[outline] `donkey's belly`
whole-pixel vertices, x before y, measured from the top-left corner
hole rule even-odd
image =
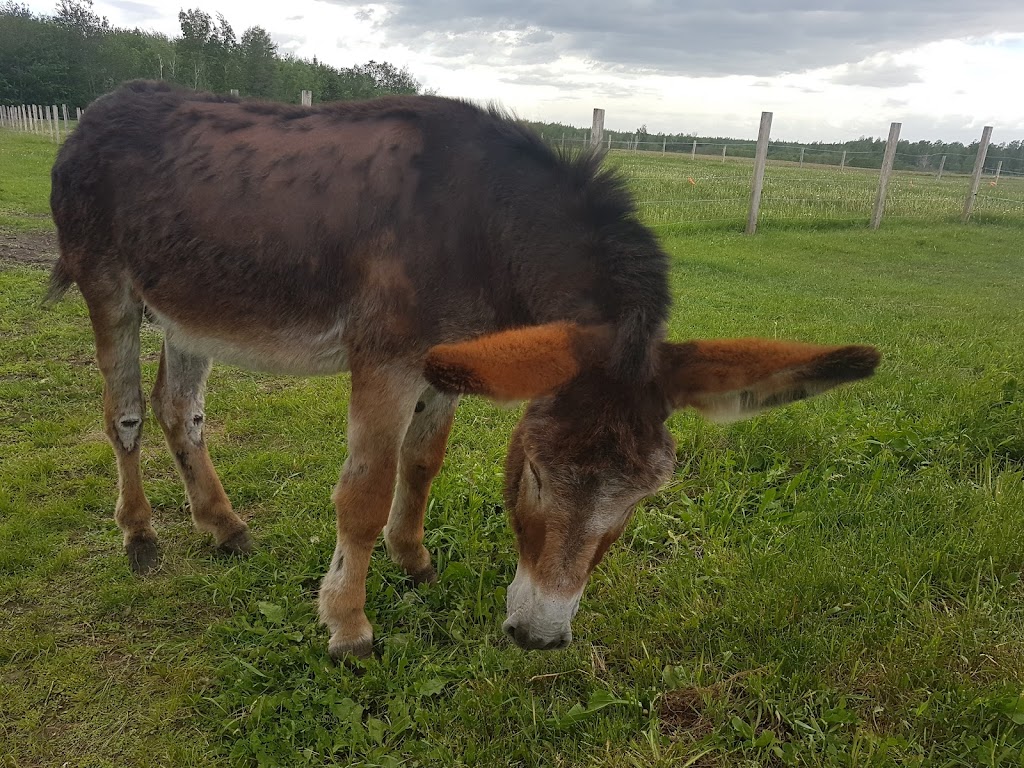
[[[230,334],[222,334],[208,328],[198,329],[186,326],[148,306],[153,321],[164,330],[166,342],[171,346],[187,351],[195,355],[253,370],[279,374],[308,375],[332,374],[348,370],[348,352],[342,340],[343,324],[340,320],[330,327],[319,329],[297,326],[267,328],[255,323],[247,330],[232,329]]]

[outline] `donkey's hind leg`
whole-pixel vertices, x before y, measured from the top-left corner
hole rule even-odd
[[[191,355],[165,342],[162,351],[157,379],[152,396],[153,409],[162,428],[167,442],[185,486],[196,527],[213,535],[217,544],[223,551],[233,554],[247,554],[253,549],[253,543],[246,524],[234,511],[213,466],[203,438],[205,384],[210,368],[209,359]]]
[[[142,307],[135,299],[102,291],[83,291],[89,310],[95,338],[97,362],[104,379],[104,422],[105,432],[115,451],[118,470],[118,498],[115,510],[115,519],[122,533],[131,569],[140,574],[150,571],[157,565],[159,558],[156,533],[151,522],[151,507],[143,488],[140,461],[141,442],[145,409],[139,361]]]

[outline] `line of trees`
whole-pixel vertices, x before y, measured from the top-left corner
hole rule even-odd
[[[82,107],[126,80],[137,78],[163,79],[199,90],[225,92],[237,88],[243,96],[298,102],[300,90],[311,90],[317,102],[370,97],[386,93],[417,93],[421,87],[408,71],[388,63],[374,61],[347,68],[336,68],[315,59],[311,61],[281,54],[267,30],[255,25],[237,36],[227,19],[195,8],[179,12],[180,36],[173,38],[152,31],[116,28],[93,10],[92,0],[60,0],[53,15],[34,14],[28,7],[13,0],[0,2],[0,103],[64,103]]]
[[[835,143],[823,142],[802,143],[781,141],[770,141],[768,157],[772,160],[799,162],[804,148],[804,162],[840,166],[843,152],[847,153],[846,166],[880,169],[886,143],[884,138],[861,137],[856,140]],[[723,144],[728,146],[727,154],[731,157],[754,157],[757,142],[723,137],[704,137],[688,133],[648,133],[645,125],[632,132],[604,130],[604,141],[610,136],[613,148],[630,148],[635,145],[640,150],[672,152],[689,154],[697,140],[697,155],[721,155]],[[899,170],[937,172],[942,156],[946,156],[943,172],[958,173],[971,173],[980,144],[976,141],[966,145],[960,142],[926,141],[913,142],[902,140],[898,144],[894,167]],[[1009,174],[1024,174],[1024,141],[1016,140],[1011,142],[990,145],[987,155],[986,172],[994,171],[998,160],[1003,159],[1002,171]],[[562,139],[577,146],[589,138],[589,129],[553,123],[532,122],[532,126],[553,143],[558,144]]]

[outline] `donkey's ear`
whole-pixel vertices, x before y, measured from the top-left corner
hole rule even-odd
[[[425,363],[425,377],[436,389],[448,392],[480,395],[499,401],[527,400],[552,393],[573,379],[586,367],[598,363],[606,355],[613,339],[610,331],[603,327],[580,326],[570,323],[560,322],[505,331],[462,342],[438,345],[429,350]]]
[[[727,422],[741,419],[772,407],[780,406],[821,393],[838,385],[871,376],[880,361],[880,353],[871,346],[851,346],[835,347],[759,339],[694,341],[680,344],[663,343],[660,353],[659,378],[674,408],[694,407],[710,420]]]

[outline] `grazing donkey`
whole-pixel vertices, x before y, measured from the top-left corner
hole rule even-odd
[[[52,206],[62,253],[52,275],[51,299],[76,282],[88,306],[104,385],[104,422],[118,465],[119,493],[115,514],[133,571],[145,573],[158,563],[156,536],[139,466],[145,404],[140,377],[139,332],[144,314],[166,333],[151,404],[186,487],[194,522],[229,553],[248,553],[254,546],[246,525],[232,509],[204,446],[204,385],[213,359],[273,372],[309,375],[352,372],[348,452],[335,492],[338,543],[319,592],[319,610],[334,656],[370,653],[373,631],[363,611],[370,554],[382,529],[389,554],[414,580],[435,578],[422,533],[429,487],[440,467],[459,395],[476,394],[502,401],[530,401],[508,448],[505,497],[521,555],[509,592],[505,631],[524,649],[564,648],[587,577],[625,526],[636,503],[666,482],[673,469],[674,444],[663,424],[672,410],[692,406],[714,417],[740,417],[871,375],[879,356],[870,346],[828,347],[760,340],[667,343],[662,336],[670,304],[666,257],[652,233],[639,222],[624,183],[591,153],[564,158],[507,116],[443,97],[400,97],[306,108],[185,92],[161,83],[134,82],[95,102],[61,150],[52,172]]]

